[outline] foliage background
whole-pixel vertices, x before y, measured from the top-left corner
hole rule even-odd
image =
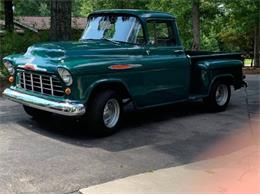
[[[259,13],[257,10],[257,6],[260,2],[260,0],[200,0],[201,46],[201,50],[220,51],[235,51],[244,52],[249,56],[251,56],[253,52],[254,28],[257,21],[259,21]],[[191,13],[192,5],[192,0],[72,0],[72,16],[76,17],[79,16],[87,17],[88,14],[94,10],[116,8],[127,8],[162,11],[170,13],[176,16],[182,40],[186,49],[190,49],[192,44],[192,17]],[[9,33],[5,36],[1,37],[0,54],[0,59],[4,56],[13,53],[19,53],[24,52],[28,46],[36,42],[48,41],[48,31],[44,31],[38,34],[27,32],[23,35],[20,35],[16,33]],[[15,16],[50,16],[50,0],[13,0],[14,6],[14,12]],[[72,40],[77,40],[80,36],[81,32],[74,31]],[[1,3],[0,12],[0,18],[3,19],[3,7]]]
[[[204,50],[219,51],[244,51],[250,53],[253,49],[253,37],[255,21],[259,16],[256,5],[260,3],[260,0],[200,0],[200,11],[201,33],[201,49]],[[72,14],[74,17],[79,16],[85,17],[94,10],[116,8],[126,8],[139,9],[154,10],[168,12],[176,16],[184,46],[188,49],[190,49],[192,42],[192,23],[191,18],[192,0],[72,0]],[[50,0],[14,0],[14,12],[16,16],[50,16]],[[3,11],[1,11],[1,19],[3,16]]]

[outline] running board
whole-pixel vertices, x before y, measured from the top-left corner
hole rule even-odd
[[[207,95],[197,94],[191,94],[188,99],[189,101],[193,101],[207,97]]]

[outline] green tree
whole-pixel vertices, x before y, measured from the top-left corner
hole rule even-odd
[[[3,20],[4,18],[4,1],[2,0],[0,2],[0,19]]]
[[[41,2],[38,9],[39,11],[39,15],[42,16],[50,16],[50,5],[49,1],[45,2]]]
[[[260,14],[259,6],[260,0],[241,0],[233,1],[223,0],[224,15],[222,18],[222,24],[224,24],[219,34],[218,34],[223,46],[232,50],[245,51],[249,56],[254,56],[255,66],[260,66],[259,61],[259,36],[260,38],[259,31],[259,12]]]
[[[74,5],[75,5],[79,8],[80,6],[80,15],[84,15],[85,16],[87,15],[94,10],[107,9],[147,9],[147,7],[146,5],[151,1],[147,0],[75,0]],[[73,12],[76,13],[76,10]]]
[[[255,65],[259,66],[259,45],[260,40],[259,31],[259,5],[260,0],[72,0],[72,16],[87,16],[91,11],[102,9],[114,9],[118,8],[145,9],[154,10],[167,12],[175,15],[184,46],[189,50],[194,46],[194,41],[199,43],[199,47],[201,50],[222,51],[240,51],[245,52],[250,56],[255,56]],[[14,15],[19,15],[46,16],[50,15],[50,0],[13,0],[15,8]],[[197,6],[199,13],[196,18],[192,11],[195,5],[200,5]],[[195,17],[197,22],[193,22]]]
[[[15,10],[14,11],[16,16],[49,16],[50,14],[50,2],[47,0],[15,0],[14,3]]]

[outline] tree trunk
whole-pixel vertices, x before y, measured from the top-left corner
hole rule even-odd
[[[71,0],[51,0],[51,19],[50,36],[50,40],[57,41],[65,41],[70,40],[71,36],[71,14],[72,4]]]
[[[254,43],[254,66],[256,67],[260,67],[260,16],[258,15],[258,17],[256,19],[255,28]],[[259,12],[260,8],[259,6],[259,2],[257,5],[258,14]]]
[[[193,0],[192,3],[192,18],[193,34],[193,38],[192,51],[198,51],[200,48],[200,21],[199,4],[199,0]]]
[[[4,2],[4,8],[5,22],[5,26],[6,30],[11,31],[13,31],[14,27],[13,18],[13,4],[12,0],[6,0],[2,1]]]

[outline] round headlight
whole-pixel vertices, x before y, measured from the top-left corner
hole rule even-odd
[[[15,72],[15,70],[11,62],[7,61],[4,61],[4,65],[5,67],[12,76]]]
[[[58,72],[64,83],[68,86],[72,84],[73,82],[72,76],[68,70],[64,68],[58,68]]]

